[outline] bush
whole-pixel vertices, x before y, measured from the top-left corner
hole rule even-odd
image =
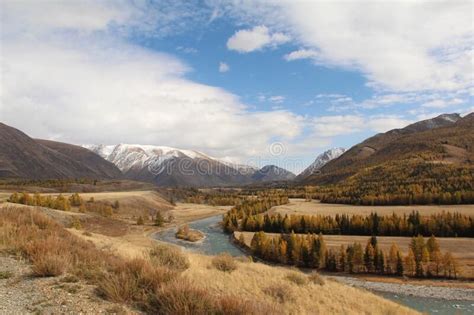
[[[171,246],[161,245],[156,245],[149,253],[150,260],[153,264],[158,266],[167,267],[171,269],[179,271],[183,271],[189,268],[189,261],[186,256],[184,256],[180,249]]]
[[[0,279],[8,279],[12,277],[13,275],[13,273],[9,271],[0,271]]]
[[[321,286],[325,284],[325,280],[316,272],[312,272],[308,277],[309,281],[315,284],[321,285]]]
[[[279,314],[284,314],[280,311],[279,311],[274,307],[266,303],[258,301],[248,300],[244,300],[238,296],[224,296],[217,301],[217,314],[234,315],[251,315],[270,314],[274,315]]]
[[[160,288],[154,296],[150,298],[146,306],[146,312],[153,314],[191,314],[213,314],[217,313],[215,309],[216,307],[213,297],[209,295],[205,289],[201,289],[182,279],[180,279],[166,284]]]
[[[275,299],[277,302],[282,303],[293,301],[295,299],[290,287],[288,285],[282,284],[276,284],[278,285],[273,285],[263,289],[263,292],[268,295]]]
[[[116,265],[99,280],[97,290],[100,295],[109,300],[114,302],[129,303],[145,303],[148,295],[153,294],[162,284],[171,280],[177,277],[178,274],[166,268],[159,267],[159,268],[153,266],[146,260],[137,258],[129,261],[118,261]]]
[[[291,272],[286,275],[286,279],[300,286],[305,285],[308,283],[308,279],[303,275],[299,273],[293,272]]]
[[[237,265],[232,256],[226,253],[213,257],[212,261],[212,265],[217,269],[224,272],[231,272],[237,269]]]
[[[43,277],[58,276],[63,274],[67,267],[69,263],[67,259],[64,255],[53,254],[45,253],[45,255],[38,255],[32,259],[32,271],[34,276]]]

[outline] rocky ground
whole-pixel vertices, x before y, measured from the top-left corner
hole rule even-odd
[[[132,314],[137,313],[119,305],[102,300],[94,292],[94,287],[83,282],[72,276],[67,275],[58,277],[39,278],[30,276],[31,272],[29,264],[23,260],[0,254],[0,314]]]
[[[440,299],[451,300],[474,301],[474,289],[460,288],[456,288],[422,285],[400,284],[376,282],[368,281],[351,277],[341,276],[330,276],[338,281],[352,286],[376,291],[393,293],[401,295]]]

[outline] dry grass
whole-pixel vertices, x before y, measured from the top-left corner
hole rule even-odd
[[[232,207],[228,206],[214,206],[197,204],[181,203],[177,203],[176,205],[168,214],[174,217],[174,223],[178,224],[178,225],[193,221],[212,216],[226,213]]]
[[[129,261],[121,261],[114,266],[112,271],[104,275],[98,282],[98,286],[97,290],[100,296],[114,302],[125,303],[139,305],[146,305],[149,299],[162,284],[176,278],[178,274],[166,268],[155,268],[150,262],[143,259],[134,259]]]
[[[237,269],[237,265],[232,256],[226,253],[215,256],[212,260],[212,265],[218,270],[225,272],[231,272]]]
[[[190,268],[183,272],[183,276],[193,283],[197,283],[209,292],[225,296],[236,296],[243,300],[257,301],[275,308],[281,313],[288,314],[366,314],[369,307],[371,314],[413,314],[417,313],[393,302],[388,301],[369,292],[334,282],[327,282],[322,286],[309,281],[306,285],[298,286],[285,279],[288,272],[288,267],[272,266],[259,263],[252,263],[236,261],[238,268],[231,273],[225,273],[213,268],[208,268],[212,257],[189,253]],[[284,303],[279,303],[277,299],[265,292],[271,287],[275,287],[285,284],[291,298]],[[267,314],[275,314],[271,312]]]
[[[293,293],[291,289],[292,288],[285,284],[274,284],[263,289],[263,292],[268,295],[274,299],[279,303],[281,303],[294,302],[295,298]]]
[[[149,255],[151,262],[155,265],[168,268],[179,271],[183,271],[189,268],[189,261],[185,255],[181,251],[179,248],[169,246],[161,245],[156,245],[151,251],[150,249]]]
[[[456,212],[468,215],[474,215],[474,205],[425,205],[395,206],[361,206],[337,204],[325,204],[315,200],[307,203],[304,199],[291,199],[289,204],[273,207],[269,212],[284,214],[313,215],[324,215],[349,214],[368,215],[373,212],[376,212],[380,215],[390,215],[394,212],[399,215],[411,213],[414,210],[419,211],[421,215],[429,215],[439,213],[443,211]]]
[[[315,284],[323,286],[325,284],[325,280],[315,271],[308,276],[309,281]]]
[[[30,260],[35,254],[35,249],[26,247],[35,239],[44,249],[49,244],[55,244],[69,261],[64,271],[81,279],[88,279],[90,283],[98,286],[98,292],[109,299],[123,302],[140,308],[148,313],[167,314],[198,314],[203,313],[226,314],[312,314],[316,313],[359,314],[365,313],[369,304],[371,314],[414,314],[411,310],[366,292],[334,282],[329,282],[322,286],[310,282],[306,285],[298,286],[284,279],[289,269],[282,267],[273,267],[258,263],[246,263],[235,261],[237,268],[232,273],[222,272],[214,268],[208,268],[212,263],[212,257],[193,254],[182,255],[189,261],[189,268],[179,273],[183,268],[174,269],[165,267],[168,263],[175,267],[176,255],[172,254],[171,264],[168,259],[160,260],[171,255],[159,253],[160,261],[168,262],[159,264],[148,258],[148,253],[156,243],[143,234],[139,235],[114,237],[95,234],[86,237],[83,232],[72,229],[69,232],[37,211],[15,208],[14,210],[0,209],[0,248],[21,254]],[[122,255],[117,256],[109,250],[99,250],[92,242],[98,246],[109,248]],[[276,289],[283,282],[286,286],[284,295]],[[253,301],[244,309],[245,301]],[[57,249],[51,249],[50,254],[55,255]]]
[[[295,284],[300,286],[305,285],[308,283],[308,278],[304,275],[300,273],[296,272],[290,272],[286,275],[286,279],[291,282]]]

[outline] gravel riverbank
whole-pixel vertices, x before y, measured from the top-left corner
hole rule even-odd
[[[343,276],[328,276],[328,278],[333,278],[340,282],[356,287],[382,292],[394,293],[395,294],[411,296],[427,298],[441,299],[445,300],[474,301],[474,289],[441,287],[420,285],[387,283],[367,281],[365,280]]]

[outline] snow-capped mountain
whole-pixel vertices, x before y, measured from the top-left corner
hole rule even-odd
[[[298,176],[298,178],[303,178],[308,176],[312,174],[316,171],[320,169],[330,161],[337,158],[343,154],[346,150],[346,149],[340,147],[338,148],[333,148],[326,151],[317,156],[317,157],[314,162],[301,173]]]
[[[238,164],[215,158],[201,152],[162,146],[121,144],[117,145],[84,145],[84,147],[94,152],[117,166],[127,178],[144,181],[150,181],[162,186],[225,186],[250,184],[257,181],[285,180],[289,178],[287,173],[281,172],[281,176],[276,175],[259,179],[251,177],[260,170],[251,166]]]
[[[94,152],[109,161],[115,164],[122,172],[126,173],[133,169],[142,169],[146,167],[156,170],[160,168],[163,163],[171,159],[181,157],[191,159],[197,159],[216,160],[198,151],[178,149],[170,147],[164,146],[139,145],[127,144],[119,144],[117,145],[84,145],[84,147]]]

